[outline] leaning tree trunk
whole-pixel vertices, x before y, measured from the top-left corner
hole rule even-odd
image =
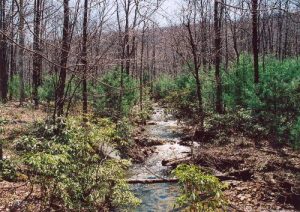
[[[201,82],[199,74],[200,65],[201,65],[198,55],[198,48],[195,40],[193,35],[192,28],[190,21],[189,19],[188,22],[186,25],[188,33],[189,45],[190,43],[193,58],[194,68],[194,74],[196,82],[196,91],[198,103],[198,115],[200,119],[200,127],[201,131],[203,129],[204,117],[203,105],[202,96],[202,89]]]

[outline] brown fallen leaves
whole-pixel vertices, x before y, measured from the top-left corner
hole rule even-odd
[[[251,140],[242,137],[231,138],[231,142],[225,145],[204,144],[196,151],[197,155],[194,162],[200,165],[212,168],[222,172],[231,172],[235,170],[251,170],[252,176],[248,178],[241,178],[236,181],[228,181],[230,188],[225,192],[233,207],[242,211],[263,211],[274,210],[295,211],[300,210],[300,161],[299,152],[295,151],[288,147],[280,148],[272,147],[271,142],[263,141],[258,144]]]

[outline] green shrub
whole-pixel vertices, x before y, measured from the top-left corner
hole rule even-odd
[[[9,92],[11,95],[13,99],[19,99],[20,97],[20,79],[18,75],[14,75],[12,79],[12,81],[11,79],[8,86]],[[27,97],[31,95],[31,86],[29,84],[25,83],[24,87],[25,97]]]
[[[291,136],[292,142],[294,147],[298,149],[300,148],[300,117],[298,117],[297,121],[295,123],[291,128]]]
[[[33,184],[40,187],[42,194],[41,196],[46,207],[68,210],[98,210],[107,205],[124,208],[137,205],[139,202],[130,191],[125,182],[125,172],[130,164],[129,161],[114,158],[112,154],[119,145],[116,141],[121,139],[118,134],[116,125],[107,119],[95,119],[83,125],[81,120],[77,118],[70,118],[66,121],[62,120],[55,124],[47,123],[40,124],[38,129],[28,137],[24,137],[16,142],[16,146],[22,158],[26,172]]]
[[[170,91],[174,90],[176,86],[174,82],[174,79],[168,75],[163,75],[159,77],[159,79],[154,82],[153,87],[153,95],[156,100],[157,98],[157,100],[166,98],[169,94]]]
[[[106,74],[101,80],[104,83],[99,83],[96,85],[89,88],[92,92],[92,93],[96,94],[93,100],[93,106],[96,113],[102,116],[107,117],[119,118],[119,117],[128,115],[132,107],[137,103],[138,99],[138,82],[131,77],[124,73],[123,76],[124,86],[123,97],[120,102],[120,85],[121,75],[119,70],[117,69]]]
[[[226,205],[226,201],[224,196],[222,190],[226,188],[227,186],[219,181],[219,179],[213,176],[206,174],[197,166],[193,165],[188,165],[184,164],[178,166],[172,173],[179,179],[179,183],[181,188],[181,196],[177,200],[178,205],[187,209],[191,211],[215,211],[221,208]]]
[[[245,55],[241,57],[241,63],[234,66],[233,70],[228,74],[224,74],[223,78],[224,82],[224,99],[227,111],[235,111],[240,108],[244,108],[251,111],[251,115],[256,123],[268,129],[270,135],[276,140],[280,142],[285,142],[289,141],[293,143],[292,127],[296,125],[297,119],[300,114],[300,62],[295,59],[287,59],[283,61],[280,61],[272,57],[267,57],[265,61],[265,65],[260,64],[260,82],[258,85],[254,85],[253,81],[252,62],[250,56]]]
[[[46,102],[54,101],[55,97],[55,77],[53,76],[45,76],[42,84],[39,88],[38,91],[39,97],[41,101],[48,101]]]
[[[240,112],[244,111],[249,115],[251,120],[248,120],[246,126],[237,127],[237,129],[244,128],[243,132],[248,130],[247,134],[251,136],[257,135],[266,135],[273,140],[278,142],[295,145],[298,142],[296,138],[297,119],[300,115],[300,61],[296,59],[290,58],[282,61],[270,56],[266,57],[264,63],[260,63],[260,82],[256,86],[253,81],[253,64],[251,55],[241,55],[239,64],[233,64],[228,71],[222,71],[223,97],[224,108],[230,119],[225,116],[220,116],[220,126],[225,119],[225,126],[232,121],[243,124],[238,121]],[[197,106],[196,87],[194,77],[188,73],[183,73],[173,79],[165,76],[158,80],[156,84],[155,95],[162,98],[166,101],[177,118],[197,119],[196,110]],[[206,119],[213,119],[218,122],[217,114],[214,118],[215,109],[215,86],[214,71],[206,72],[200,71],[200,75],[202,91],[202,99],[204,110],[206,114]]]
[[[177,119],[191,118],[194,117],[197,109],[197,101],[195,81],[194,77],[190,73],[185,73],[173,78],[165,76],[160,77],[154,84],[154,95],[156,99],[161,99],[168,104],[169,110],[173,112]]]
[[[146,87],[143,89],[142,102],[142,110],[141,107],[140,98],[139,101],[132,109],[129,115],[130,120],[134,123],[141,124],[146,124],[146,121],[150,119],[152,108],[153,103],[150,97],[150,88]]]
[[[2,172],[0,169],[0,182],[1,180],[2,179],[8,181],[16,181],[18,176],[17,173],[16,166],[13,161],[8,159],[3,159],[5,160],[0,160],[0,166],[2,170]]]
[[[267,136],[269,132],[266,128],[258,124],[255,119],[252,115],[252,111],[250,110],[241,109],[235,112],[231,112],[224,114],[220,114],[212,113],[206,114],[206,117],[204,121],[204,131],[200,133],[202,138],[197,138],[203,141],[209,142],[213,141],[220,144],[224,144],[228,142],[231,135],[236,134],[234,133],[239,133],[245,136],[259,138],[263,138]]]

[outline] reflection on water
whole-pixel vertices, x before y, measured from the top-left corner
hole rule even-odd
[[[174,203],[176,202],[176,198],[178,195],[178,188],[177,184],[165,183],[161,183],[157,184],[149,184],[145,185],[139,184],[133,185],[133,191],[137,196],[138,198],[142,200],[142,204],[137,208],[136,207],[136,211],[150,212],[155,211],[171,211],[174,207]]]
[[[156,146],[156,150],[154,154],[147,159],[144,164],[135,164],[130,171],[131,179],[149,179],[158,178],[158,176],[167,176],[169,173],[169,168],[162,166],[161,162],[165,159],[181,158],[191,151],[189,147],[179,145],[178,142],[181,135],[181,131],[176,122],[171,116],[166,116],[163,109],[156,107],[151,119],[157,125],[146,125],[146,135],[152,138],[162,139],[168,141],[165,145]],[[158,184],[149,184],[145,185],[141,184],[132,185],[132,188],[137,197],[141,199],[143,203],[135,210],[138,211],[145,212],[160,211],[172,211],[177,197],[179,193],[179,188],[177,184],[167,183],[160,183]]]

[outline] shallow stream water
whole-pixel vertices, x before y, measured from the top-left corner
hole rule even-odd
[[[181,129],[177,124],[177,121],[170,115],[166,115],[163,108],[162,108],[157,105],[154,108],[154,112],[151,118],[151,122],[155,122],[155,125],[146,125],[144,134],[149,136],[149,138],[157,139],[166,141],[165,144],[157,146],[155,152],[142,164],[134,164],[130,172],[131,179],[153,179],[161,177],[169,177],[170,168],[161,165],[164,159],[184,158],[183,157],[190,153],[190,147],[180,145],[179,142],[182,136]],[[137,184],[133,185],[133,191],[137,197],[141,199],[142,203],[135,211],[143,212],[145,211],[150,212],[155,211],[172,211],[177,197],[179,193],[179,186],[175,183],[157,183],[155,184]]]

